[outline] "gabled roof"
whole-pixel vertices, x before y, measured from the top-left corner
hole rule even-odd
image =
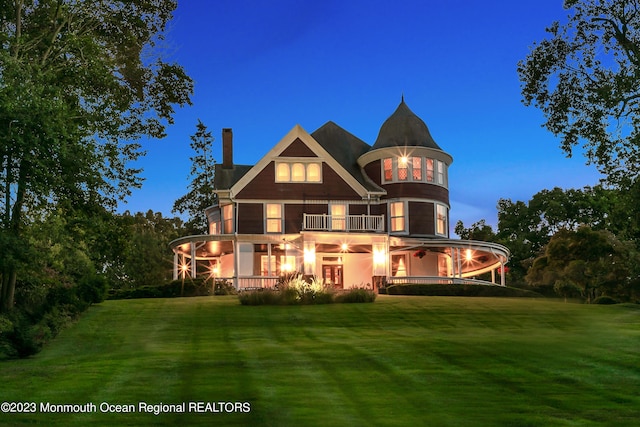
[[[370,150],[371,146],[331,121],[329,121],[312,133],[311,135],[341,166],[363,186],[372,192],[383,192],[383,190],[367,177],[358,164],[357,159],[363,154]]]
[[[240,177],[231,187],[232,196],[237,194],[261,172],[268,165],[275,160],[294,142],[298,140],[305,144],[320,160],[325,162],[330,167],[357,193],[363,198],[372,192],[385,192],[365,177],[356,163],[348,164],[349,160],[355,154],[351,153],[342,153],[342,148],[347,148],[346,152],[355,147],[357,152],[365,147],[361,144],[366,144],[334,124],[318,133],[320,137],[329,148],[328,150],[298,124],[260,160]]]
[[[433,139],[424,121],[409,109],[403,98],[400,104],[392,115],[385,121],[380,129],[379,134],[371,150],[390,147],[403,146],[420,146],[433,149],[442,150]]]

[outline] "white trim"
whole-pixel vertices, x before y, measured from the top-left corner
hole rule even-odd
[[[318,157],[306,157],[307,161],[317,161],[326,163],[331,168],[359,195],[364,198],[371,193],[363,186],[332,157],[314,138],[299,125],[297,124],[264,156],[241,178],[231,187],[230,192],[232,198],[241,192],[243,188],[255,179],[260,172],[272,162],[283,160],[297,159],[300,157],[280,157],[280,154],[298,138]]]

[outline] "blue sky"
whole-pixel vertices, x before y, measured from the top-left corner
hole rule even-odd
[[[119,209],[135,212],[152,209],[170,217],[173,202],[187,191],[191,154],[189,139],[199,118],[214,134],[213,156],[221,163],[221,128],[233,127],[235,164],[254,164],[297,123],[310,133],[330,120],[372,145],[384,120],[393,113],[403,94],[409,107],[424,120],[436,142],[455,159],[450,169],[451,227],[460,219],[467,225],[484,218],[494,226],[497,222],[496,202],[501,198],[527,201],[538,191],[555,187],[574,188],[597,184],[601,175],[578,153],[569,160],[559,148],[559,140],[542,128],[543,118],[539,110],[522,105],[516,66],[536,40],[541,40],[552,21],[567,17],[561,0],[537,0],[533,2],[506,0],[413,1],[339,0],[308,1],[302,0],[181,0],[163,46],[170,59],[183,65],[195,82],[194,106],[178,110],[165,140],[143,142],[148,154],[136,164],[144,169],[145,183]]]

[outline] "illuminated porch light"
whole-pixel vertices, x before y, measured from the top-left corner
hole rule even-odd
[[[468,262],[472,261],[473,257],[472,255],[472,251],[471,249],[467,249],[466,251],[465,258],[467,262]]]
[[[348,249],[348,244],[346,243],[342,243],[341,246],[341,251],[346,252]]]

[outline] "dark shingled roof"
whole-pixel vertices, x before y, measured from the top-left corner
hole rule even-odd
[[[399,146],[420,146],[442,150],[433,139],[426,125],[423,120],[413,113],[402,99],[400,104],[392,115],[385,121],[380,129],[378,136],[372,150],[383,148]]]
[[[331,121],[329,121],[311,134],[311,135],[335,160],[363,186],[370,191],[383,191],[381,188],[365,176],[357,162],[358,158],[363,154],[370,150],[371,146]]]
[[[231,168],[223,168],[221,164],[215,164],[214,189],[219,190],[228,190],[248,172],[253,166],[249,165],[235,165]]]

